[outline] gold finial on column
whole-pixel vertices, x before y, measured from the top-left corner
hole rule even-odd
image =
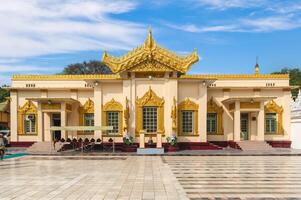
[[[258,57],[256,57],[256,61],[255,70],[255,75],[259,75],[259,70]]]

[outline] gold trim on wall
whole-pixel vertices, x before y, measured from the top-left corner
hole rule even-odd
[[[126,98],[125,103],[124,118],[124,123],[125,121],[124,127],[124,131],[128,132],[129,130],[129,124],[130,112],[129,101],[127,97]]]
[[[108,102],[104,105],[102,107],[102,124],[103,126],[107,126],[107,117],[106,119],[107,112],[113,111],[118,112],[119,112],[119,122],[118,135],[122,135],[123,129],[123,108],[122,104],[114,100],[114,98],[112,98],[112,100]],[[105,133],[104,135],[106,135]]]
[[[142,112],[143,106],[153,106],[158,108],[158,118],[157,123],[158,121],[157,128],[158,126],[157,132],[164,134],[163,133],[165,132],[164,125],[164,98],[159,98],[150,87],[148,91],[144,94],[144,96],[139,99],[137,95],[136,100],[136,126],[135,133],[136,131],[136,136],[139,136],[139,133],[143,130],[142,117]]]
[[[210,134],[217,134],[222,135],[224,134],[223,125],[223,111],[224,111],[222,106],[218,106],[217,104],[212,97],[211,98],[207,103],[207,113],[216,113],[217,115],[217,132],[213,133],[209,133]],[[206,133],[208,134],[208,132]]]
[[[276,134],[282,134],[284,133],[282,121],[283,121],[283,107],[276,104],[277,103],[273,100],[269,101],[265,106],[265,114],[268,113],[276,113],[277,115],[277,130]],[[268,134],[272,134],[266,132],[266,128],[265,129],[265,133]],[[266,123],[266,119],[265,118],[264,123]],[[266,126],[266,124],[264,125]],[[265,116],[266,118],[266,115]]]
[[[260,109],[260,102],[252,102],[254,103],[250,102],[240,102],[240,109]]]
[[[21,107],[19,107],[18,112],[18,134],[23,135],[25,135],[24,118],[25,115],[33,114],[35,117],[35,133],[31,134],[27,134],[30,135],[37,135],[38,127],[38,110],[36,106],[32,103],[33,102],[29,100]]]
[[[198,113],[199,105],[196,103],[192,101],[188,98],[185,99],[185,100],[181,102],[178,106],[178,128],[179,126],[178,135],[181,136],[185,136],[198,135]],[[194,113],[194,122],[193,120],[194,128],[193,133],[189,134],[185,133],[182,132],[182,111],[193,111]]]
[[[46,103],[42,103],[41,106],[42,110],[60,110],[61,108],[61,104],[59,103],[52,103],[50,104]]]
[[[177,130],[177,111],[176,100],[174,96],[173,99],[173,103],[171,111],[172,127],[172,132],[173,130],[176,134]]]

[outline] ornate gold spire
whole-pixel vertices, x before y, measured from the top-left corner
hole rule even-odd
[[[150,29],[147,37],[143,45],[131,51],[127,54],[121,57],[115,57],[110,55],[106,52],[104,52],[103,57],[103,62],[111,69],[113,73],[119,73],[124,71],[145,72],[168,72],[175,71],[183,73],[186,73],[191,65],[197,62],[199,58],[197,53],[195,49],[190,55],[184,56],[180,56],[175,53],[161,47],[156,43],[153,37],[151,29]]]
[[[258,75],[259,75],[259,67],[258,63],[256,63],[255,68],[255,74]]]

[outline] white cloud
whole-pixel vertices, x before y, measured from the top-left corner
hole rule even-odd
[[[224,9],[235,8],[244,8],[257,7],[261,5],[266,1],[264,0],[195,0],[196,3],[203,6],[207,6],[213,9],[226,10]]]
[[[187,32],[197,33],[208,32],[266,32],[279,31],[295,29],[301,27],[301,20],[298,16],[292,15],[278,15],[280,16],[259,17],[247,18],[243,18],[235,20],[231,20],[231,22],[219,25],[207,26],[200,26],[193,24],[175,24],[165,23],[165,25],[171,28]]]
[[[187,32],[197,33],[206,32],[231,32],[236,30],[236,26],[232,25],[225,25],[211,26],[201,27],[203,26],[198,26],[194,24],[189,24],[179,25],[168,23],[165,24],[165,25],[171,28],[184,31]]]
[[[128,0],[118,0],[114,1],[106,0],[29,0],[25,1],[13,0],[2,0],[0,8],[0,60],[5,62],[10,60],[42,55],[57,53],[66,53],[75,51],[90,50],[101,50],[106,49],[110,50],[123,49],[130,49],[132,45],[137,43],[144,34],[145,29],[142,25],[125,21],[112,19],[112,15],[128,12],[135,8],[136,4]]]

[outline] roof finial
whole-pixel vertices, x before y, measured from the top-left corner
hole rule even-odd
[[[258,75],[259,73],[259,67],[258,60],[258,56],[256,56],[256,60],[255,71],[255,75]]]
[[[155,42],[152,35],[152,31],[151,26],[149,26],[148,35],[148,37],[145,42],[145,47],[150,48],[148,49],[152,49],[155,45]]]

